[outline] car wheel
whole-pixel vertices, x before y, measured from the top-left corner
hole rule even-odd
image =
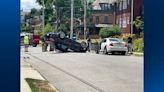
[[[65,33],[64,32],[60,32],[59,35],[60,38],[63,39],[65,38]]]
[[[99,50],[98,51],[97,49],[96,54],[99,54]]]
[[[33,47],[37,47],[37,44],[35,43],[32,44]]]
[[[108,54],[107,49],[105,46],[103,53],[104,54]]]
[[[126,51],[120,53],[123,55],[126,55]]]
[[[116,52],[111,52],[112,55],[116,54],[114,53]]]
[[[81,45],[83,48],[87,48],[87,43],[83,41],[82,43],[81,41]]]

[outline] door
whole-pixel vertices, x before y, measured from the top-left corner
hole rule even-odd
[[[100,51],[104,51],[104,49],[106,45],[107,40],[105,39],[104,38],[101,42],[101,47]]]

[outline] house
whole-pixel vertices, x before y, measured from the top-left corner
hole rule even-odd
[[[118,0],[116,0],[113,4],[115,8],[114,12],[116,17],[116,21],[115,19],[117,26],[118,24],[121,28],[123,33],[126,34],[130,34],[131,32],[131,24],[133,25],[131,18],[132,14],[131,16],[131,6],[132,2],[131,2],[132,0],[122,0],[118,2]],[[134,19],[138,16],[143,16],[143,0],[133,0],[133,20],[136,20]],[[135,29],[135,27],[133,27],[133,33],[136,34],[138,33],[138,30]]]
[[[91,17],[88,17],[87,21],[87,25],[91,24],[94,25],[95,28],[89,28],[89,34],[92,35],[98,35],[99,32],[101,28],[106,27],[112,27],[114,25],[119,25],[121,29],[124,34],[130,34],[131,32],[131,8],[132,4],[131,0],[95,0],[92,4],[92,13]],[[133,19],[134,21],[137,16],[143,16],[143,0],[133,0]],[[138,33],[138,29],[137,31],[135,27],[133,27],[133,33],[136,34]]]
[[[113,7],[111,3],[115,0],[94,0],[96,1],[92,3],[92,14],[90,19],[86,19],[88,20],[87,24],[88,22],[90,23],[95,26],[93,27],[95,28],[89,29],[88,28],[89,32],[89,34],[92,36],[97,37],[99,37],[94,35],[98,35],[101,28],[106,27],[111,27],[113,26],[115,22],[113,12]]]
[[[34,34],[38,32],[37,31],[42,27],[42,16],[34,16],[34,17],[30,19],[30,24],[32,28],[32,31]]]

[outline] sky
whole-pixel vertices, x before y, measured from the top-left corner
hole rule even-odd
[[[21,9],[23,9],[25,11],[30,11],[31,8],[34,8],[39,9],[40,7],[36,2],[36,0],[21,0]]]

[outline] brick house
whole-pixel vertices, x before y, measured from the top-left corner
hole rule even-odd
[[[123,0],[119,2],[114,2],[115,9],[116,21],[115,19],[117,26],[118,24],[121,28],[123,33],[127,34],[131,33],[131,0]],[[136,17],[139,16],[144,16],[142,15],[143,9],[143,0],[133,0],[134,3],[133,8],[134,6],[133,11],[133,19],[134,21]],[[134,26],[133,29],[133,33],[135,34],[139,33],[138,32],[135,28]]]
[[[114,22],[115,22],[113,14],[113,8],[111,4],[109,4],[113,1],[109,0],[95,0],[95,1],[92,5],[92,13],[91,18],[89,22],[90,23],[91,23],[95,25],[95,28],[89,29],[89,33],[90,35],[94,35],[94,36],[98,34],[99,34],[100,29],[104,27],[109,27],[113,26]]]
[[[131,33],[131,0],[96,0],[92,5],[92,12],[91,19],[87,19],[92,21],[88,21],[88,22],[92,22],[95,26],[94,30],[90,30],[90,35],[93,35],[98,34],[100,29],[104,27],[110,27],[116,24],[120,26],[122,31],[124,34],[128,34]],[[143,16],[143,0],[133,0],[134,4],[133,13],[133,19],[136,20],[134,19],[138,16]],[[134,26],[133,28],[133,33],[138,33]]]

